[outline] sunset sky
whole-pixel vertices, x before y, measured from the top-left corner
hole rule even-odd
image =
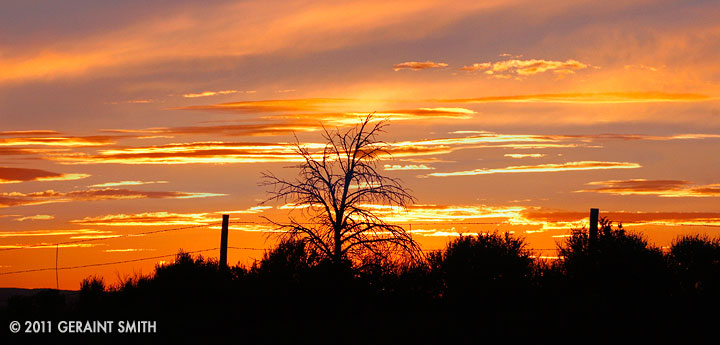
[[[267,189],[257,185],[264,170],[293,178],[298,157],[291,146],[295,138],[312,150],[323,148],[322,129],[348,128],[370,112],[390,123],[381,139],[390,144],[391,156],[378,163],[384,174],[401,179],[418,201],[407,210],[393,210],[371,205],[391,223],[406,224],[425,249],[438,249],[459,233],[514,231],[536,249],[552,249],[572,228],[586,224],[590,207],[663,247],[682,233],[720,233],[720,5],[717,1],[555,1],[541,5],[536,1],[153,1],[9,1],[0,8],[0,272],[55,267],[56,243],[97,238],[102,240],[59,245],[59,267],[129,260],[218,247],[220,214],[231,214],[230,247],[263,249],[273,246],[272,227],[261,223],[262,215],[281,222],[292,207],[276,203],[262,204]],[[91,274],[104,275],[110,283],[137,273],[151,273],[153,266],[165,258],[59,271],[59,288],[78,289],[81,279]],[[0,276],[0,287],[56,287],[55,270]],[[228,261],[247,263],[262,256],[262,250],[232,249]],[[189,226],[196,228],[136,236],[126,235]],[[536,251],[538,256],[554,256],[553,251]],[[217,250],[201,253],[216,258]]]

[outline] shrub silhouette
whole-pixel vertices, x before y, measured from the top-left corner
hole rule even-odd
[[[673,274],[681,293],[685,294],[716,295],[720,292],[720,239],[711,239],[706,235],[688,235],[680,237],[673,241],[668,256],[668,260]]]
[[[586,229],[576,229],[566,241],[558,245],[559,253],[562,259],[558,261],[559,266],[569,283],[572,290],[578,293],[588,293],[614,299],[622,297],[629,299],[643,296],[645,299],[658,296],[667,285],[666,267],[663,255],[660,249],[649,245],[646,239],[638,234],[626,232],[620,223],[616,228],[612,228],[612,221],[602,218],[597,239],[591,239]]]
[[[299,240],[283,240],[273,249],[264,253],[263,258],[252,266],[250,272],[257,275],[266,276],[270,276],[284,280],[298,282],[302,276],[306,275],[310,269],[318,265],[321,261],[321,257],[309,247],[305,241]]]
[[[494,233],[475,236],[462,236],[450,242],[444,251],[431,254],[429,260],[433,271],[437,272],[443,283],[443,287],[448,298],[453,299],[491,298],[495,298],[500,295],[508,295],[526,291],[530,286],[533,269],[533,261],[523,239],[514,237],[508,233],[502,234]]]

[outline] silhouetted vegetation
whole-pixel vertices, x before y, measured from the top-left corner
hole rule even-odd
[[[156,266],[153,276],[134,275],[112,285],[99,277],[89,277],[81,283],[76,302],[51,290],[33,296],[10,299],[7,316],[22,319],[46,319],[113,320],[128,319],[158,320],[159,333],[153,342],[210,342],[225,337],[248,343],[406,343],[415,342],[474,343],[489,340],[574,339],[579,336],[596,338],[620,336],[644,338],[704,336],[718,320],[717,311],[720,299],[720,240],[698,235],[678,237],[666,252],[649,244],[642,236],[602,219],[598,238],[591,238],[585,229],[574,230],[571,236],[558,244],[560,259],[552,261],[537,260],[522,238],[504,232],[459,237],[450,241],[444,250],[428,253],[424,260],[399,260],[391,257],[367,256],[361,261],[344,261],[340,267],[305,241],[287,240],[281,242],[251,266],[220,267],[216,260],[179,252],[173,263]],[[131,338],[117,337],[114,341],[125,343]]]

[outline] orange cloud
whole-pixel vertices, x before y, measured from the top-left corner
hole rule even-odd
[[[438,63],[430,61],[421,62],[413,61],[405,62],[393,65],[393,70],[398,71],[405,69],[409,69],[415,71],[433,68],[439,68],[449,66],[445,63]]]
[[[689,181],[679,180],[657,180],[634,179],[630,180],[615,180],[591,182],[587,185],[603,186],[598,188],[577,191],[580,192],[589,192],[619,195],[653,195],[663,197],[716,197],[720,196],[720,184],[716,184],[693,186]]]
[[[106,132],[137,133],[166,134],[182,135],[183,134],[213,134],[229,136],[262,136],[285,135],[300,131],[315,131],[321,128],[320,123],[311,124],[295,123],[281,123],[279,124],[252,124],[230,125],[204,126],[172,127],[174,128],[159,127],[136,130],[115,129],[103,130]]]
[[[103,251],[109,253],[122,252],[139,252],[150,251],[154,251],[157,249],[147,248],[127,248],[123,249],[108,249]]]
[[[84,243],[63,244],[47,243],[42,243],[38,244],[26,244],[4,245],[0,245],[0,249],[17,249],[21,248],[36,249],[41,249],[72,248],[88,248],[96,246],[96,244]]]
[[[87,174],[66,174],[58,173],[37,169],[16,168],[0,167],[0,184],[25,182],[30,181],[59,181],[76,180],[86,178],[92,175]]]
[[[390,40],[414,40],[425,36],[480,8],[502,6],[496,3],[473,2],[459,6],[450,6],[433,1],[421,0],[413,2],[412,7],[402,3],[382,1],[306,3],[301,6],[282,4],[269,4],[264,1],[253,1],[218,3],[190,6],[164,6],[162,16],[140,17],[79,35],[57,35],[55,40],[46,44],[5,51],[0,59],[0,83],[6,82],[113,73],[126,66],[157,66],[168,61],[188,61],[209,58],[254,56],[286,52],[292,50],[294,54],[306,54]]]
[[[83,154],[57,155],[50,158],[66,163],[83,164],[101,164],[105,163],[124,164],[196,164],[247,163],[270,162],[299,162],[304,159],[295,152],[294,145],[286,143],[275,144],[271,143],[262,143],[244,142],[236,143],[214,142],[196,142],[190,143],[169,144],[154,146],[104,150],[95,155]],[[317,149],[325,146],[318,144],[304,144],[310,148]]]
[[[156,212],[152,212],[132,214],[112,214],[95,217],[86,217],[82,219],[69,221],[75,224],[113,226],[159,226],[182,225],[194,225],[213,224],[219,222],[222,214],[258,214],[269,208],[268,206],[259,206],[244,210],[192,213]]]
[[[388,164],[384,165],[384,170],[390,171],[395,170],[434,170],[435,168],[423,164],[419,165],[391,165]]]
[[[97,146],[109,145],[113,143],[113,138],[101,136],[92,136],[90,137],[26,137],[0,138],[0,146],[34,146],[38,145],[43,146],[80,147]]]
[[[369,108],[368,103],[388,101],[353,99],[310,98],[306,99],[276,100],[249,101],[207,105],[201,105],[170,108],[176,110],[193,110],[214,111],[249,114],[258,114],[260,119],[270,120],[295,121],[290,123],[269,124],[261,125],[269,127],[291,128],[295,126],[303,127],[316,128],[320,127],[319,122],[340,126],[356,124],[370,112],[375,113],[377,120],[386,119],[393,121],[431,119],[471,119],[475,113],[472,109],[457,107],[427,107],[412,109],[379,110]],[[172,132],[172,129],[161,129],[161,132]],[[155,133],[154,129],[149,129],[148,132]],[[361,111],[350,109],[369,109]]]
[[[343,104],[355,101],[350,99],[328,98],[309,98],[305,99],[273,100],[246,101],[216,104],[212,105],[201,105],[170,108],[172,110],[209,110],[239,113],[264,113],[306,111],[321,111],[326,108]]]
[[[134,185],[157,184],[164,184],[169,182],[167,181],[120,181],[118,182],[111,182],[99,184],[91,185],[88,187],[95,188],[112,187],[121,186]]]
[[[206,197],[221,196],[226,194],[202,193],[172,192],[158,191],[138,191],[123,189],[116,189],[108,188],[99,190],[85,190],[66,192],[59,192],[52,190],[48,190],[43,192],[25,193],[20,193],[16,192],[0,194],[0,208],[5,207],[31,205],[76,201],[114,200],[127,199],[161,199],[172,198],[176,199],[195,198],[202,198]]]
[[[484,219],[483,220],[502,222],[518,216],[525,208],[521,206],[506,207],[502,206],[472,205],[413,205],[406,208],[380,205],[361,205],[364,207],[370,209],[386,221],[393,223],[430,222],[442,222],[472,220]]]
[[[195,98],[212,96],[219,95],[224,95],[237,93],[240,91],[234,90],[223,90],[219,91],[206,91],[198,93],[195,93],[183,94],[184,99],[185,98]]]
[[[516,159],[529,158],[540,158],[546,156],[545,154],[506,154],[503,156]]]
[[[88,229],[74,229],[72,230],[39,230],[17,231],[8,231],[0,232],[0,238],[30,237],[49,236],[69,236],[86,235],[109,234],[113,231],[96,230]]]
[[[608,212],[602,212],[602,216],[614,221],[616,223],[622,223],[625,225],[657,224],[671,226],[694,225],[705,225],[720,226],[720,213],[714,212],[642,212],[610,211]],[[587,221],[588,213],[584,212],[562,211],[552,211],[529,208],[522,212],[522,216],[530,221],[536,221],[562,224]]]
[[[545,94],[536,94],[501,96],[496,96],[460,99],[447,99],[438,101],[453,103],[482,103],[505,102],[527,102],[550,103],[638,103],[661,102],[696,102],[713,100],[714,98],[703,94],[681,93],[649,92],[607,92],[603,93],[567,93]]]
[[[50,215],[33,215],[35,216],[31,216],[21,217],[14,220],[18,221],[33,220],[51,220],[55,218],[54,216]]]
[[[485,74],[496,76],[497,75],[509,75],[528,76],[551,71],[563,73],[573,73],[573,71],[587,68],[590,65],[571,59],[564,61],[559,61],[535,59],[524,60],[514,59],[509,60],[505,60],[492,63],[488,62],[484,63],[477,63],[470,66],[464,66],[461,70],[470,71],[484,71]]]
[[[455,176],[465,176],[482,175],[502,173],[521,173],[544,172],[582,171],[587,170],[622,169],[628,169],[639,168],[642,166],[636,163],[620,162],[581,161],[576,162],[570,162],[558,164],[548,164],[528,166],[512,166],[503,168],[489,169],[477,169],[466,171],[429,173],[428,176],[436,176],[440,177]]]
[[[60,133],[56,131],[52,130],[21,130],[19,131],[0,131],[0,136],[36,136],[55,135],[59,135]]]

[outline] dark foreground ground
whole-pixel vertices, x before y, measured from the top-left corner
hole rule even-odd
[[[434,253],[421,263],[405,264],[377,258],[360,264],[335,265],[314,257],[299,243],[285,243],[265,255],[264,259],[251,267],[222,268],[216,262],[180,253],[173,264],[157,267],[153,276],[134,278],[110,287],[101,279],[86,279],[78,292],[42,290],[10,297],[0,312],[1,344],[86,343],[156,344],[217,343],[257,344],[400,344],[418,343],[467,344],[507,342],[577,342],[588,343],[630,341],[678,343],[716,342],[720,313],[720,245],[714,241],[677,242],[671,253],[663,253],[624,233],[609,233],[588,248],[581,238],[567,243],[562,260],[552,263],[534,260],[523,248],[521,240],[499,235],[476,238],[461,238],[451,243],[445,251]],[[115,329],[107,334],[61,332],[59,326],[66,321],[114,321]],[[120,321],[156,321],[150,332],[119,333]],[[44,321],[53,328],[44,334],[25,333],[27,321]],[[11,321],[21,321],[20,333],[10,332]]]

